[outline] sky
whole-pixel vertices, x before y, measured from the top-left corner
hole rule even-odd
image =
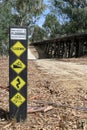
[[[41,28],[45,20],[46,15],[50,13],[50,11],[49,7],[46,8],[46,9],[40,17],[40,19],[36,22],[37,26],[38,24]],[[58,16],[58,19],[61,25],[62,23],[63,25],[64,21],[61,16]],[[51,3],[49,1],[51,0],[44,0],[44,3],[47,5],[45,6],[50,6]],[[61,2],[63,0],[57,0]]]
[[[50,13],[50,11],[49,7],[46,8],[46,9],[40,17],[40,19],[35,23],[38,24],[41,28],[45,20],[46,15]],[[65,18],[62,17],[66,17],[66,15],[62,16],[64,15],[60,16],[62,15],[59,16],[58,14],[58,18],[57,16],[59,22],[61,25],[64,24],[65,20],[64,20]],[[52,1],[50,0],[44,0],[44,4],[45,2],[46,6],[49,6],[52,4],[48,1]],[[64,0],[58,0],[56,1],[62,2]],[[70,19],[66,19],[68,22],[69,20]]]
[[[50,11],[48,7],[46,9],[40,17],[40,19],[35,23],[38,24],[41,28],[45,20],[46,15],[50,12]],[[44,0],[44,2],[46,5],[47,7],[49,3],[48,0]]]
[[[44,0],[44,2],[46,5],[46,9],[42,14],[39,19],[36,23],[38,26],[42,27],[43,24],[45,20],[46,15],[50,12],[49,8],[47,6],[49,5],[49,1],[48,3],[49,0]],[[13,8],[12,7],[12,12],[13,14],[18,12]]]

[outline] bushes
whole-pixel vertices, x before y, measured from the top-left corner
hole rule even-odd
[[[1,44],[0,42],[0,56],[6,55],[7,57],[9,53],[8,54],[9,47],[8,43],[6,43],[2,42]]]

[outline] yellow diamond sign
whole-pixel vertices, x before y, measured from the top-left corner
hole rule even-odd
[[[19,91],[26,83],[25,82],[20,76],[18,76],[14,79],[13,80],[11,83],[11,84],[15,89]]]
[[[18,59],[12,63],[11,68],[18,74],[22,72],[25,68],[26,67],[24,63],[19,59]]]
[[[21,42],[17,41],[11,48],[11,50],[15,55],[19,57],[21,54],[22,56],[22,52],[23,54],[26,49],[22,44]]]
[[[11,102],[18,107],[19,107],[24,103],[26,99],[19,93],[18,93],[11,98]]]

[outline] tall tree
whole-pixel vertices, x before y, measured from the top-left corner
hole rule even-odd
[[[7,2],[7,1],[4,1],[0,2],[0,54],[1,54],[5,53],[4,54],[8,51],[6,51],[8,47],[8,41],[9,35],[8,37],[9,27],[10,25],[13,21],[11,11],[11,7],[10,3]]]
[[[65,21],[62,23],[66,26],[64,26],[65,28],[65,32],[68,33],[84,32],[87,31],[87,0],[54,0],[53,3],[56,13],[60,16],[61,16],[62,21]]]
[[[5,45],[8,38],[9,26],[13,25],[14,27],[14,25],[19,26],[28,26],[29,30],[29,35],[31,35],[33,31],[32,30],[34,29],[32,29],[34,26],[36,22],[39,18],[41,13],[42,13],[45,8],[45,6],[43,2],[43,0],[23,0],[25,1],[17,0],[2,0],[2,2],[0,2],[0,46],[2,49],[3,43],[4,40]]]
[[[31,42],[35,42],[39,41],[44,40],[47,38],[46,31],[42,28],[37,25],[36,26],[35,24],[34,29],[31,39]]]
[[[45,21],[43,25],[43,26],[47,33],[49,38],[53,38],[58,37],[61,33],[61,26],[57,19],[55,15],[51,14],[48,14],[46,17]]]
[[[35,23],[36,21],[45,8],[45,6],[43,2],[43,0],[25,0],[23,1],[19,0],[15,0],[14,4],[13,5],[13,6],[16,11],[15,16],[14,14],[17,24],[20,25],[27,25],[27,26],[31,24],[32,23],[36,24]]]

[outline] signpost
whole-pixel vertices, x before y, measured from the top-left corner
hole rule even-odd
[[[16,119],[17,122],[24,121],[27,117],[27,29],[24,27],[10,27],[9,42],[9,84],[10,88],[9,93],[9,103],[10,115],[10,119]]]

